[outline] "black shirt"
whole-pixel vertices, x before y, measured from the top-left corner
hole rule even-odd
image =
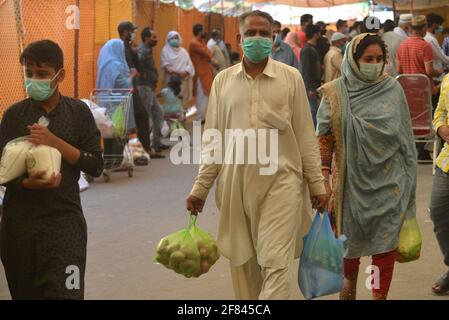
[[[324,64],[324,60],[325,56],[328,52],[330,49],[330,43],[328,39],[325,37],[323,36],[319,38],[317,44],[317,50],[320,56],[321,64]]]
[[[4,202],[4,218],[14,215],[17,219],[22,215],[34,216],[51,214],[57,212],[82,212],[81,207],[78,181],[80,177],[80,170],[92,176],[97,177],[102,174],[103,164],[102,151],[100,145],[100,133],[96,126],[93,116],[87,105],[79,100],[61,96],[60,102],[55,109],[48,113],[42,108],[39,102],[27,99],[17,103],[7,109],[0,124],[0,152],[2,152],[7,143],[16,138],[29,135],[28,126],[38,123],[42,115],[50,121],[48,128],[55,135],[81,151],[80,159],[74,167],[62,159],[61,170],[62,180],[59,188],[47,190],[31,190],[21,187],[24,176],[6,184],[6,190]]]
[[[321,85],[321,79],[322,75],[321,66],[321,61],[320,56],[315,46],[312,45],[308,42],[301,51],[301,73],[303,77],[306,88],[308,92],[316,92]]]
[[[137,50],[133,49],[130,44],[125,41],[124,43],[125,45],[125,57],[128,65],[131,70],[133,68],[136,69],[139,73],[142,72],[142,68],[140,63],[138,55]]]
[[[142,71],[137,81],[138,85],[150,86],[154,90],[156,89],[158,82],[159,77],[157,68],[156,68],[152,49],[143,43],[138,46],[138,55],[139,59],[142,69]]]

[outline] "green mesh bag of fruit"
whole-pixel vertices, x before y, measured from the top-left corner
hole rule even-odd
[[[195,243],[200,254],[200,272],[197,276],[207,273],[213,265],[217,262],[220,257],[220,254],[216,243],[211,234],[199,228],[196,224],[196,216],[195,219],[190,230],[190,233]]]
[[[203,274],[208,272],[211,267],[220,257],[217,246],[211,235],[196,226],[197,217],[191,214],[189,224],[187,228],[171,234],[161,239],[157,247],[157,254],[155,258],[156,262],[188,278],[201,276]]]

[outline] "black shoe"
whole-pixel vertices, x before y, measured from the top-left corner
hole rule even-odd
[[[139,157],[134,160],[134,164],[137,166],[148,166],[149,164],[148,159],[145,157]]]
[[[418,161],[432,161],[432,158],[428,152],[425,152],[418,155]]]
[[[449,294],[449,272],[448,272],[442,276],[434,285],[432,288],[433,293],[437,295],[445,295]]]
[[[155,148],[156,152],[160,152],[160,151],[169,149],[171,147],[163,144],[161,144],[161,145]]]

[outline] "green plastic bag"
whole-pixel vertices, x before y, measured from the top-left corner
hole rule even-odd
[[[192,226],[190,230],[192,237],[195,242],[197,247],[200,254],[200,273],[193,276],[199,276],[208,272],[213,265],[217,262],[220,257],[220,254],[217,246],[211,234],[197,227],[195,222]],[[196,220],[196,216],[194,219]]]
[[[112,116],[113,133],[114,137],[123,137],[125,133],[125,117],[124,106],[121,104],[116,107],[116,108]]]
[[[192,215],[190,221],[188,228],[179,231],[171,234],[161,239],[157,247],[157,254],[155,258],[156,262],[188,278],[201,276],[203,274],[208,272],[210,268],[219,258],[218,249],[215,242],[209,233],[202,230],[196,226],[197,217]]]
[[[401,263],[413,261],[419,259],[421,250],[422,242],[422,237],[418,223],[416,217],[414,217],[405,220],[400,232],[399,241],[397,252],[397,261]]]

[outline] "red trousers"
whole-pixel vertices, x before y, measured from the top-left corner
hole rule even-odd
[[[373,254],[372,261],[372,265],[377,267],[379,270],[379,288],[375,288],[373,285],[372,292],[378,295],[387,296],[389,291],[394,269],[394,265],[396,260],[396,250],[390,252],[374,255]],[[360,258],[346,259],[345,257],[344,262],[344,272],[345,278],[349,279],[353,279],[357,278],[360,262]],[[371,284],[375,283],[374,278]]]

